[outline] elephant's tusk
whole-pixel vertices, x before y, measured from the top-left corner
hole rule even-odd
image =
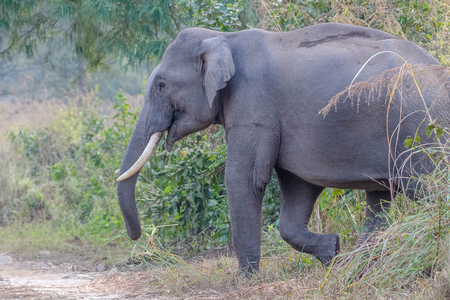
[[[150,157],[152,153],[158,144],[162,136],[162,132],[157,132],[153,134],[152,135],[148,143],[148,144],[141,155],[133,165],[132,167],[131,167],[118,178],[117,181],[121,181],[126,179],[130,177],[140,170]]]
[[[118,175],[120,173],[120,169],[117,169],[114,173]]]

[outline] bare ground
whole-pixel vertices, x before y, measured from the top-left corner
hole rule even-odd
[[[74,263],[61,263],[57,261],[52,261],[50,252],[43,251],[43,255],[34,260],[22,260],[8,254],[0,254],[0,299],[119,299],[121,296],[118,289],[104,289],[95,287],[100,283],[105,282],[106,277],[111,282],[117,281],[120,276],[113,270],[98,272],[91,271]]]
[[[247,280],[235,275],[237,267],[235,258],[222,255],[214,257],[210,255],[194,258],[188,264],[162,268],[150,269],[144,264],[133,266],[122,264],[118,265],[119,270],[109,265],[101,272],[94,270],[100,266],[95,262],[82,262],[78,257],[72,257],[77,263],[69,262],[70,256],[44,251],[39,254],[20,256],[8,253],[0,254],[0,299],[155,299],[284,299],[288,298],[295,299],[301,294],[307,295],[318,288],[314,286],[304,286],[303,282],[290,278],[273,282],[268,274],[263,272],[257,280]],[[270,265],[270,260],[265,262]]]
[[[158,250],[140,253],[129,260],[127,256],[105,258],[104,254],[95,252],[78,241],[77,251],[41,251],[33,253],[0,253],[0,299],[180,299],[369,299],[450,299],[448,273],[443,271],[427,279],[416,280],[409,285],[392,292],[377,291],[377,285],[371,285],[350,294],[340,285],[326,285],[327,270],[313,259],[310,264],[300,267],[294,262],[301,258],[308,258],[294,251],[275,257],[263,257],[260,272],[248,279],[236,275],[237,265],[236,258],[225,248],[218,249],[190,258],[187,262],[165,251],[163,260],[158,260]]]

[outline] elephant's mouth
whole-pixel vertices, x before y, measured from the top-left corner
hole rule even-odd
[[[180,140],[184,137],[190,134],[207,128],[212,122],[203,122],[193,118],[189,117],[186,113],[176,112],[173,117],[173,121],[169,127],[166,141],[166,148],[169,152],[172,150],[174,143]]]
[[[179,140],[179,139],[176,134],[177,130],[177,120],[174,116],[174,119],[172,123],[169,127],[167,131],[166,148],[168,152],[171,152],[175,142]]]

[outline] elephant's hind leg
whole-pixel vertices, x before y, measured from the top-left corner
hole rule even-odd
[[[311,254],[318,258],[323,264],[328,265],[333,259],[339,251],[339,238],[337,234],[318,234],[310,232],[307,227],[315,203],[323,188],[306,182],[297,176],[285,170],[276,169],[282,194],[280,216],[280,231],[281,237],[295,249],[299,251]]]
[[[385,220],[386,214],[389,209],[391,202],[391,191],[366,191],[366,213],[363,227],[362,231],[359,235],[357,245],[364,243],[373,231],[378,229],[382,225]]]

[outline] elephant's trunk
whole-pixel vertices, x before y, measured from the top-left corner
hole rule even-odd
[[[147,114],[144,108],[139,117],[126,151],[120,170],[120,177],[117,186],[117,190],[119,203],[126,226],[129,237],[133,240],[138,239],[141,235],[141,229],[139,217],[136,206],[135,199],[135,187],[140,170],[150,156],[153,149],[157,146],[162,134],[161,132],[151,132],[151,128],[147,125]],[[146,148],[145,142],[150,134],[153,134]]]

